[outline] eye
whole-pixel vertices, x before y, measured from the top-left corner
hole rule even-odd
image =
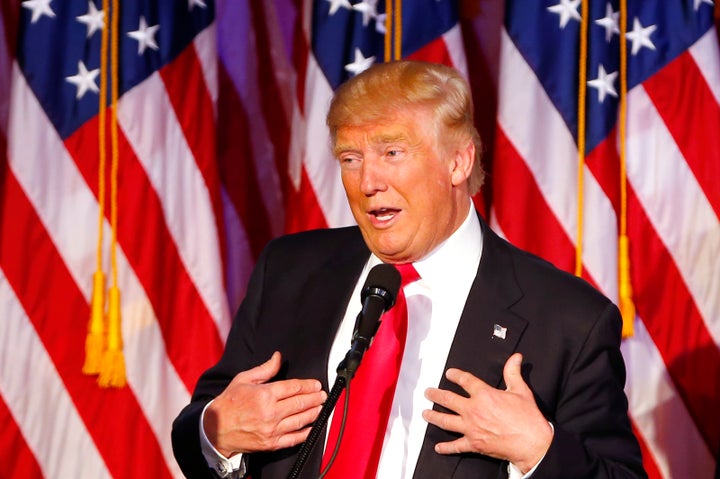
[[[391,158],[395,158],[399,157],[403,154],[403,150],[399,148],[388,148],[385,153],[386,156]]]
[[[358,168],[362,160],[358,156],[350,155],[341,155],[339,158],[340,163],[342,168],[349,169]]]

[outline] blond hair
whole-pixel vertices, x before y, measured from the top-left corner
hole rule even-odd
[[[468,188],[471,195],[478,192],[484,180],[484,172],[480,161],[482,145],[473,121],[473,105],[469,85],[457,70],[440,64],[411,61],[398,61],[375,65],[341,85],[335,93],[326,118],[333,146],[335,145],[338,129],[347,126],[355,126],[382,121],[409,108],[424,107],[434,112],[435,131],[444,143],[458,144],[470,140],[475,144],[475,155],[473,169],[468,180]]]

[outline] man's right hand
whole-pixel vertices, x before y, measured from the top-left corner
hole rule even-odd
[[[321,389],[321,383],[314,379],[293,379],[267,383],[279,371],[281,364],[281,354],[276,351],[268,361],[254,368],[237,374],[225,390],[210,404],[205,412],[203,427],[208,438],[215,448],[226,457],[239,453],[246,453],[276,450],[291,447],[304,441],[311,430],[309,424],[316,419],[327,396],[326,392]]]

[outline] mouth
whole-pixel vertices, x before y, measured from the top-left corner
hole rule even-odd
[[[400,212],[400,209],[388,208],[379,208],[368,211],[368,215],[372,223],[376,226],[387,226],[391,224],[393,220],[397,217]]]

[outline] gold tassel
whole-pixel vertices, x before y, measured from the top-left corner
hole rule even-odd
[[[623,339],[634,335],[634,327],[633,325],[636,313],[635,305],[632,298],[633,294],[630,278],[629,251],[629,243],[627,234],[619,236],[619,246],[620,250],[619,259],[619,307],[623,320],[622,335]]]
[[[120,308],[120,292],[118,288],[114,286],[109,291],[108,327],[107,348],[103,356],[98,383],[101,387],[123,387],[126,383],[125,365],[122,342]]]
[[[85,375],[94,375],[100,373],[100,368],[101,360],[105,344],[104,329],[104,275],[102,271],[95,271],[93,278],[93,287],[91,309],[85,348],[85,361],[82,370]]]

